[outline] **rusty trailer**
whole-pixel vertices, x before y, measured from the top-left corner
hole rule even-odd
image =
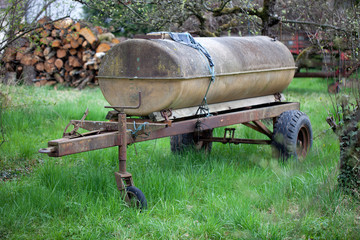
[[[187,34],[160,33],[148,36],[144,39],[134,39],[118,44],[107,53],[101,64],[98,77],[101,90],[113,110],[107,116],[108,121],[85,121],[86,114],[81,120],[72,120],[66,127],[62,138],[48,142],[48,147],[38,151],[56,157],[111,147],[119,147],[119,171],[115,173],[117,186],[126,201],[142,208],[148,206],[143,192],[134,186],[132,175],[126,170],[127,146],[134,143],[166,137],[170,137],[171,148],[172,152],[179,152],[191,147],[199,150],[210,151],[213,142],[240,144],[259,144],[272,145],[280,157],[284,159],[291,157],[298,158],[305,157],[312,144],[312,131],[309,118],[299,110],[301,104],[294,102],[285,102],[281,92],[290,84],[296,68],[292,55],[282,43],[267,37],[193,38]],[[242,124],[264,135],[264,139],[251,139],[235,138],[235,128],[228,126]],[[213,137],[213,128],[225,127],[223,137]],[[88,131],[85,133],[77,133],[80,128]],[[267,119],[267,125],[261,121]],[[274,127],[268,127],[270,121]]]
[[[291,157],[304,158],[312,146],[312,132],[310,122],[305,114],[299,111],[300,104],[296,102],[275,102],[264,104],[216,113],[211,116],[193,117],[174,120],[165,120],[161,122],[155,122],[150,119],[142,118],[128,118],[123,111],[129,107],[121,107],[121,112],[113,111],[109,112],[112,121],[84,121],[86,115],[80,120],[72,120],[66,128],[62,138],[48,142],[48,147],[39,150],[40,153],[45,153],[52,157],[58,157],[110,147],[118,147],[119,172],[115,172],[117,187],[124,197],[125,201],[141,208],[147,207],[147,201],[141,190],[135,187],[131,173],[127,172],[126,166],[127,156],[127,146],[136,143],[166,137],[171,137],[171,147],[173,152],[178,152],[191,147],[200,150],[207,151],[212,142],[242,144],[259,144],[272,145],[281,158],[285,159]],[[213,128],[232,126],[230,125],[242,124],[264,135],[265,139],[246,139],[234,137],[235,128],[225,128],[223,137],[212,137]],[[272,132],[261,120],[270,119],[274,126]],[[80,128],[89,131],[81,134],[77,132]],[[74,126],[71,131],[66,132],[70,125]]]

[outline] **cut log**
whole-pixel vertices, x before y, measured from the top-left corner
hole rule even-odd
[[[84,41],[84,38],[83,37],[79,37],[77,40],[80,45],[82,45]]]
[[[87,71],[87,69],[91,70],[94,69],[94,65],[97,63],[92,59],[88,61],[84,64],[84,69],[86,69]]]
[[[70,34],[72,38],[72,39],[77,40],[78,40],[80,36],[79,32],[74,32]]]
[[[73,71],[73,67],[70,66],[69,61],[70,60],[66,61],[64,65],[64,69],[66,70],[65,75],[65,80],[68,75],[68,71],[69,73],[72,69]]]
[[[104,33],[99,35],[98,34],[98,38],[100,42],[110,42],[116,37],[111,33]]]
[[[95,26],[95,30],[96,30],[98,34],[103,34],[104,32],[103,28],[99,26]]]
[[[34,51],[34,55],[39,57],[43,57],[44,56],[43,51],[40,47],[37,47]]]
[[[15,60],[20,61],[23,57],[24,56],[24,52],[22,51],[18,51],[16,54]]]
[[[3,55],[2,61],[4,61],[6,63],[10,62],[15,60],[16,56],[17,50],[15,47],[7,47]]]
[[[54,64],[55,64],[56,67],[59,71],[63,66],[64,64],[62,60],[60,59],[56,59]]]
[[[53,40],[54,42],[54,38],[49,36],[50,37],[46,37],[46,38],[49,43],[50,44]]]
[[[46,17],[44,17],[37,21],[37,23],[42,25],[48,22],[52,21],[50,17],[44,16]]]
[[[42,31],[41,30],[40,36],[43,38],[45,38],[51,35],[51,32],[49,30],[45,29]]]
[[[47,79],[44,77],[42,77],[40,81],[39,80],[40,86],[45,86],[47,82]]]
[[[106,52],[111,49],[111,48],[110,44],[104,42],[102,43],[97,47],[96,52],[97,53],[102,52]]]
[[[47,60],[44,64],[45,71],[50,74],[54,73],[56,69],[55,64],[53,63],[49,63]]]
[[[69,65],[73,67],[82,67],[82,66],[81,59],[80,61],[77,57],[73,56],[69,56]]]
[[[72,39],[72,38],[71,34],[67,34],[65,37],[66,40],[69,44],[70,42]]]
[[[96,53],[90,50],[87,50],[83,52],[82,57],[82,61],[85,62],[89,61],[93,56],[93,55]]]
[[[78,22],[73,25],[73,26],[76,32],[79,32],[81,28],[81,24]]]
[[[66,82],[72,82],[72,78],[69,74],[65,74],[64,79]]]
[[[45,85],[48,86],[52,86],[57,84],[57,81],[47,81]]]
[[[70,55],[74,56],[75,55],[77,54],[77,50],[73,48],[69,50]]]
[[[79,32],[81,36],[83,36],[90,45],[92,45],[99,40],[97,38],[89,28],[81,28]]]
[[[78,41],[74,39],[73,38],[70,42],[71,47],[74,49],[78,48],[80,45]]]
[[[51,52],[45,55],[44,53],[44,55],[46,60],[48,60],[52,58],[56,55],[56,51],[51,49]]]
[[[46,47],[43,52],[44,56],[46,57],[47,56],[52,52],[52,48],[50,47]]]
[[[59,73],[55,73],[54,76],[55,80],[60,83],[62,83],[60,84],[64,83],[64,80]]]
[[[29,66],[32,65],[32,66],[35,65],[38,60],[39,59],[35,58],[32,54],[25,54],[21,59],[20,63],[23,65]]]
[[[75,77],[79,76],[79,75],[81,72],[81,70],[75,69],[71,71],[70,70],[69,74],[71,77]]]
[[[44,71],[45,67],[44,69],[44,63],[42,62],[38,62],[35,66],[35,67],[37,71],[42,71],[40,72]]]
[[[83,78],[81,82],[78,86],[77,88],[78,90],[82,90],[87,84],[91,79],[90,75],[89,77],[87,77]]]
[[[82,54],[83,50],[81,48],[80,51],[77,51],[77,57],[80,59],[82,59]]]
[[[54,27],[57,29],[64,29],[68,28],[74,24],[73,20],[70,18],[64,18],[66,19],[59,20],[55,22],[54,23]]]
[[[65,49],[69,49],[72,48],[70,43],[63,45],[64,50]]]
[[[67,53],[67,50],[65,49],[58,49],[56,53],[57,58],[62,58],[66,57]]]
[[[111,40],[111,43],[116,44],[120,43],[121,41],[117,38],[115,38]]]
[[[83,49],[84,48],[87,48],[89,45],[88,41],[85,40],[82,44]]]
[[[80,70],[79,76],[82,78],[84,78],[89,75],[88,72],[89,71],[82,70],[81,72]]]
[[[53,24],[49,23],[44,25],[43,24],[43,28],[47,30],[52,30],[53,28]]]
[[[53,64],[53,62],[54,64],[57,58],[56,57],[52,57],[50,58],[49,58],[48,62]]]
[[[24,84],[27,85],[32,85],[33,83],[33,81],[36,77],[36,71],[34,66],[24,66],[22,73],[22,79]]]
[[[52,29],[51,36],[55,38],[59,38],[60,36],[60,30],[56,29],[54,29],[53,31]]]
[[[61,46],[61,40],[57,39],[53,41],[51,45],[53,48],[57,48]]]
[[[50,41],[46,38],[41,38],[40,41],[40,43],[45,45],[49,45]]]
[[[60,76],[64,77],[65,75],[66,70],[64,68],[59,71]]]
[[[68,31],[65,29],[61,29],[59,35],[59,36],[61,39],[65,39],[66,34],[67,36]]]

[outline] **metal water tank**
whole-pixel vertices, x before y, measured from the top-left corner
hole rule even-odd
[[[101,90],[108,103],[113,106],[136,106],[138,102],[138,92],[142,92],[142,103],[140,109],[131,109],[125,111],[128,115],[143,116],[165,109],[174,109],[185,108],[199,105],[202,101],[208,87],[211,75],[209,69],[209,61],[200,51],[169,39],[131,39],[114,46],[106,55],[101,64],[98,77]],[[291,83],[296,68],[293,57],[287,47],[280,42],[265,36],[248,37],[195,38],[210,54],[215,65],[216,80],[211,84],[207,97],[208,104],[217,103],[268,95],[282,92]]]

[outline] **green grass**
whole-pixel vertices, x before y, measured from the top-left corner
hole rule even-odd
[[[311,153],[303,163],[293,161],[282,163],[271,157],[271,149],[267,146],[213,144],[213,151],[209,155],[193,152],[177,155],[171,153],[168,138],[139,143],[128,148],[128,171],[133,174],[135,185],[143,191],[148,201],[148,210],[142,212],[128,207],[124,204],[116,187],[113,172],[117,171],[117,148],[112,148],[58,158],[51,158],[37,153],[38,148],[47,147],[47,141],[60,138],[68,120],[81,118],[86,108],[90,111],[87,120],[104,120],[107,111],[103,107],[106,103],[99,89],[87,89],[81,92],[74,90],[62,89],[58,90],[26,87],[11,88],[0,85],[0,91],[8,95],[7,107],[2,114],[6,142],[0,148],[0,172],[14,178],[5,182],[0,182],[0,239],[234,239],[360,239],[360,208],[357,202],[337,190],[337,182],[339,147],[336,136],[331,132],[325,120],[331,108],[325,79],[295,79],[285,93],[287,101],[300,101],[302,110],[308,114],[313,124],[314,142]],[[243,136],[261,138],[259,134],[239,125],[236,130]],[[223,131],[216,129],[216,135],[221,136]]]

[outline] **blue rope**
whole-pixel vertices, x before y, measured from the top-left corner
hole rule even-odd
[[[205,48],[199,43],[188,33],[176,33],[170,32],[168,33],[172,40],[179,43],[186,45],[195,49],[199,51],[207,58],[209,65],[209,70],[211,77],[209,84],[204,97],[202,101],[197,110],[195,115],[201,115],[203,114],[207,116],[211,116],[207,102],[207,95],[209,91],[211,85],[215,80],[215,65],[209,53],[206,48]]]
[[[134,120],[134,130],[130,129],[128,129],[132,132],[131,133],[135,139],[138,136],[137,133],[142,130],[145,130],[147,124],[148,126],[149,122],[145,122],[138,127],[136,127],[136,123]],[[147,135],[149,134],[144,133]]]

